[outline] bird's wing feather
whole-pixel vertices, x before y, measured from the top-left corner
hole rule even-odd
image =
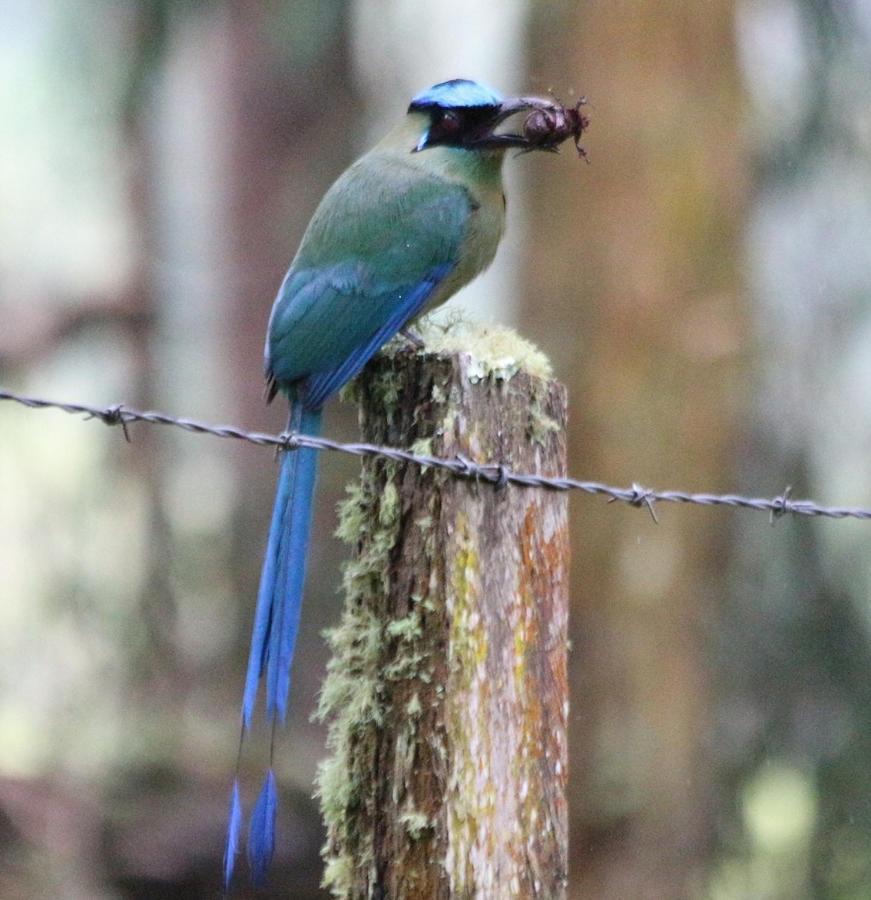
[[[417,315],[440,282],[454,268],[452,263],[434,267],[411,291],[393,294],[390,299],[392,308],[389,314],[371,336],[352,351],[341,364],[330,370],[310,376],[307,380],[304,398],[307,404],[317,408],[332,394],[357,374],[382,345],[397,333],[405,323]]]
[[[426,304],[427,300],[456,265],[471,209],[469,196],[463,187],[434,177],[411,177],[402,166],[374,166],[353,166],[328,193],[311,223],[299,252],[281,287],[272,312],[267,343],[267,373],[284,387],[308,378],[310,386],[306,393],[312,404],[321,403],[362,367],[368,358]]]

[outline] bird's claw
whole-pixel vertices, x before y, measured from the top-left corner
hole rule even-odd
[[[425,341],[416,331],[410,328],[404,328],[399,331],[400,336],[406,339],[415,349],[420,350],[425,347]]]

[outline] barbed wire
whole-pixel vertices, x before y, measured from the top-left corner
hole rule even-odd
[[[768,513],[772,523],[786,515],[818,516],[826,518],[871,520],[871,508],[822,506],[810,500],[793,500],[789,486],[778,497],[758,498],[730,494],[693,493],[677,490],[653,490],[634,483],[628,488],[615,487],[600,482],[516,472],[500,463],[477,463],[461,455],[445,458],[367,443],[348,443],[292,432],[276,434],[248,431],[235,426],[217,425],[155,411],[139,411],[122,404],[103,406],[56,401],[22,395],[0,389],[0,400],[10,401],[32,409],[54,409],[121,427],[126,440],[131,442],[127,425],[135,422],[176,427],[189,432],[245,441],[252,444],[290,450],[304,447],[345,453],[361,457],[379,457],[420,466],[446,470],[456,477],[489,483],[500,489],[510,484],[520,487],[559,491],[577,490],[592,495],[606,496],[610,502],[624,502],[634,507],[647,509],[656,522],[655,504],[661,502],[716,507],[730,507]]]

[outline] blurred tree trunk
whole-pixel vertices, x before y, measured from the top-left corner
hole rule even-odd
[[[219,357],[225,360],[224,387],[228,394],[221,416],[257,427],[284,428],[288,408],[280,397],[267,412],[263,397],[262,363],[265,331],[272,302],[318,200],[359,148],[355,139],[358,118],[348,86],[342,3],[335,1],[282,8],[248,1],[210,9],[213,49],[218,50],[210,65],[221,121],[221,168],[215,201],[218,218],[229,226],[222,240],[220,267],[224,277]],[[274,490],[275,470],[269,459],[244,447],[234,447],[237,483],[242,486],[234,519],[231,569],[240,606],[241,642],[247,643]],[[297,666],[296,692],[311,703],[319,684],[325,652],[317,625],[304,629],[297,655],[302,660],[314,652],[317,663]],[[326,499],[317,507],[323,518],[315,522],[316,534],[333,531],[333,508],[342,487],[327,484]],[[308,609],[336,609],[332,584],[322,579],[321,596],[308,596]],[[309,727],[304,713],[295,727]],[[331,479],[327,470],[321,482]]]
[[[153,109],[152,78],[162,63],[166,42],[166,5],[157,3],[134,10],[126,20],[131,54],[122,110],[122,129],[131,231],[138,236],[137,253],[122,301],[130,313],[126,324],[133,391],[128,402],[139,408],[152,408],[158,401],[159,384],[155,340],[159,328],[160,304],[155,274],[155,246],[159,203],[155,186],[159,183],[150,115]],[[166,436],[145,428],[136,436],[137,452],[124,461],[143,488],[145,506],[145,522],[143,547],[145,571],[137,608],[144,631],[130,655],[129,684],[140,705],[139,710],[149,709],[160,718],[162,711],[152,698],[171,696],[181,699],[179,662],[174,643],[177,608],[168,562],[173,554],[162,489],[164,476]]]
[[[537,3],[533,19],[531,87],[570,100],[570,87],[590,97],[589,168],[565,155],[553,164],[536,158],[525,329],[552,353],[559,376],[569,378],[571,474],[620,483],[717,490],[731,486],[730,469],[736,435],[742,314],[736,250],[744,178],[737,125],[741,103],[733,54],[733,1],[674,5],[637,0],[628,3]],[[712,834],[711,728],[704,637],[720,589],[729,534],[728,518],[707,511],[663,508],[658,527],[642,511],[620,510],[581,497],[573,507],[573,707],[570,730],[572,848],[570,855],[571,896],[603,898],[688,897],[709,854]]]
[[[347,87],[340,0],[312,4],[270,5],[245,0],[231,4],[155,4],[135,22],[141,34],[132,80],[128,140],[134,160],[132,212],[143,247],[142,273],[137,273],[137,307],[154,314],[144,322],[158,333],[154,342],[138,341],[137,370],[146,386],[133,398],[139,404],[265,429],[283,428],[287,406],[278,402],[267,412],[262,395],[263,341],[271,303],[316,202],[354,152],[352,100]],[[159,689],[139,692],[144,702],[189,704],[226,725],[226,773],[231,770],[245,655],[276,475],[270,456],[238,443],[218,448],[143,428],[135,437],[149,499],[149,572],[143,598],[143,615],[151,628],[142,644],[161,651],[149,668],[165,678]],[[310,807],[296,795],[280,814],[285,835],[272,885],[276,896],[319,894],[318,829]],[[316,622],[307,624],[300,641],[295,691],[312,704],[324,666],[307,664],[306,655],[326,655]],[[194,506],[203,487],[220,499],[199,523],[186,524],[178,513],[177,473],[184,473],[184,505]],[[288,742],[296,747],[293,765],[308,794],[316,763],[310,748],[294,734]],[[231,640],[209,639],[200,647],[183,625],[208,614]],[[208,844],[208,873],[219,874],[222,839],[218,836]],[[222,811],[208,823],[222,826],[227,784],[219,779],[215,787]],[[293,730],[314,729],[304,711],[294,717]],[[313,610],[330,609],[313,590],[307,600]],[[329,581],[323,578],[319,592],[336,606]],[[171,737],[183,746],[186,729],[172,728]],[[216,689],[215,699],[199,693],[207,682]],[[332,518],[333,503],[326,501],[321,514]],[[198,697],[191,701],[190,686],[197,686]],[[292,858],[294,875],[282,864]],[[165,651],[156,638],[169,637]]]

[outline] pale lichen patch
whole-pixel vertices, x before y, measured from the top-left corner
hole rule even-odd
[[[419,611],[416,609],[403,618],[391,620],[386,627],[387,634],[392,637],[407,641],[422,637],[422,631]]]
[[[511,328],[501,325],[471,322],[457,317],[443,324],[429,317],[418,322],[418,332],[426,344],[422,351],[447,354],[463,353],[471,357],[468,373],[471,383],[490,377],[500,380],[507,380],[520,371],[545,380],[552,376],[552,367],[545,354]]]
[[[406,714],[412,719],[419,717],[423,713],[423,709],[419,695],[416,691],[406,704]]]
[[[412,840],[419,840],[423,835],[426,830],[432,827],[429,817],[418,811],[412,810],[400,814],[400,821],[404,827],[407,833]]]
[[[335,855],[325,860],[325,867],[322,879],[323,886],[328,887],[335,897],[343,897],[348,895],[351,888],[353,876],[353,867],[351,857]]]
[[[448,823],[449,839],[445,863],[452,889],[462,897],[472,884],[485,896],[489,896],[488,885],[493,873],[473,863],[481,854],[481,841],[486,840],[496,805],[497,786],[493,778],[491,736],[486,726],[492,686],[486,664],[490,648],[488,627],[482,615],[482,585],[485,575],[480,571],[479,538],[466,514],[460,510],[454,519],[452,539],[452,561],[446,595],[449,624],[448,659],[452,682],[450,694],[464,698],[462,703],[448,705],[449,729],[455,740],[449,783]]]
[[[429,456],[433,455],[433,437],[427,437],[425,438],[420,438],[412,442],[409,448],[410,451],[415,454],[421,456]]]
[[[546,408],[547,400],[547,393],[543,385],[534,382],[531,386],[530,402],[527,408],[528,412],[527,430],[532,441],[540,447],[547,447],[554,434],[561,431],[562,427],[558,421],[548,413]]]

